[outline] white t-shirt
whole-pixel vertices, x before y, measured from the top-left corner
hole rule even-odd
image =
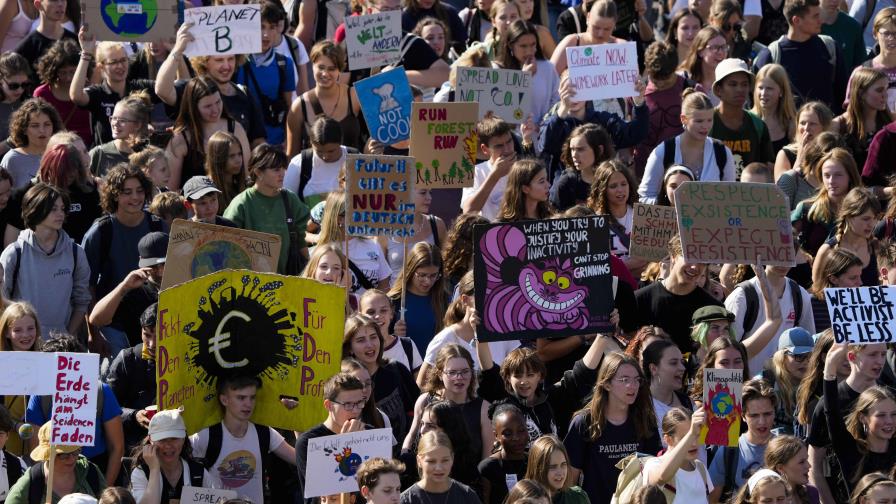
[[[500,210],[501,202],[506,189],[506,176],[497,181],[482,208],[480,214],[484,217],[490,220],[495,220]],[[485,161],[476,165],[474,175],[474,183],[473,187],[463,189],[462,193],[461,206],[474,195],[484,183],[486,179],[491,172],[492,168],[489,161]]]
[[[476,371],[480,369],[478,354],[475,347],[471,342],[467,342],[457,335],[457,334],[450,326],[443,329],[431,340],[426,349],[425,355],[423,361],[430,365],[434,365],[439,350],[445,345],[455,343],[467,349],[471,354]],[[519,340],[508,340],[506,341],[497,341],[489,342],[489,347],[495,364],[500,365],[509,353],[520,346]]]
[[[140,501],[145,493],[148,482],[148,476],[140,467],[136,467],[131,474],[131,492],[136,501]],[[189,466],[182,458],[183,476],[184,486],[190,486],[191,476]],[[204,469],[203,481],[202,488],[209,488],[212,484],[212,480],[208,471]],[[159,485],[159,493],[164,486],[160,478]]]
[[[275,48],[275,52],[284,56],[288,56],[291,60],[295,59],[290,50],[287,40],[287,35],[284,35],[281,40],[281,43]],[[303,43],[298,42],[296,51],[296,55],[298,58],[298,64],[303,65],[308,64],[310,60]],[[299,75],[294,63],[293,68],[294,78],[297,86],[299,81]]]
[[[5,455],[1,449],[0,451],[0,502],[5,500],[10,490],[10,486],[7,474],[7,466],[8,462]],[[23,468],[23,470],[27,469],[27,464],[20,458],[17,457],[19,462],[19,466]]]
[[[626,259],[629,255],[629,248],[625,246],[618,236],[614,233],[611,232],[611,252],[621,259]],[[633,207],[629,206],[628,205],[626,213],[621,219],[615,219],[619,224],[624,227],[626,233],[630,238],[633,225]],[[634,190],[634,188],[630,188],[630,190]]]
[[[674,480],[672,483],[676,490],[675,497],[671,504],[708,504],[708,493],[713,491],[713,486],[706,469],[702,462],[696,459],[694,469],[690,471],[679,469],[675,474]],[[653,458],[646,463],[643,473],[643,479],[644,485],[647,485],[648,477],[652,469],[658,469],[660,462],[660,458]]]
[[[302,192],[305,197],[317,194],[323,194],[339,190],[338,174],[345,161],[347,152],[346,147],[342,145],[340,158],[333,162],[325,162],[312,150],[312,169],[311,176]],[[301,172],[301,153],[290,161],[284,178],[283,187],[298,194]]]
[[[757,16],[761,17],[762,15],[761,0],[746,0],[742,3],[744,16]],[[671,10],[670,17],[680,10],[688,7],[688,0],[676,0],[676,1]]]
[[[244,498],[256,503],[264,503],[262,474],[260,468],[262,459],[259,450],[259,442],[255,426],[250,422],[245,435],[241,438],[234,437],[225,426],[223,430],[222,441],[220,453],[209,474],[211,484],[216,488],[230,489],[236,491],[240,498]],[[209,440],[209,429],[206,428],[190,437],[194,457],[202,458],[206,452]],[[269,452],[278,449],[285,441],[283,437],[273,429],[269,428],[270,434]]]
[[[348,258],[364,275],[371,283],[375,288],[381,280],[390,278],[392,271],[382,249],[378,243],[372,239],[359,237],[353,237],[349,239],[348,248]],[[361,286],[354,272],[352,272],[352,293],[359,297],[368,289]]]
[[[397,338],[393,341],[393,345],[383,351],[383,357],[403,364],[408,370],[412,372],[422,366],[423,361],[419,351],[414,341],[408,338],[406,341],[410,344],[412,362],[408,362],[408,356],[404,348],[404,344]]]

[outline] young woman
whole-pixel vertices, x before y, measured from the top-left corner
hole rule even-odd
[[[696,39],[697,34],[703,26],[703,20],[700,14],[694,9],[686,8],[677,12],[672,16],[665,41],[675,47],[677,52],[679,65],[685,61]]]
[[[648,159],[643,178],[638,189],[641,203],[656,203],[661,189],[666,168],[666,159],[671,158],[671,164],[686,166],[698,181],[735,181],[735,168],[734,157],[729,149],[719,142],[708,137],[713,124],[714,107],[707,94],[685,90],[681,108],[681,120],[684,126],[684,132],[673,139],[662,142],[652,151]],[[675,147],[674,155],[670,156],[665,150],[670,147]],[[724,152],[725,161],[721,159]]]
[[[128,157],[129,163],[141,170],[153,184],[153,196],[163,192],[167,192],[167,187],[170,180],[170,170],[168,164],[167,157],[164,150],[152,145],[147,145],[138,152],[133,153]],[[115,126],[113,126],[113,131],[115,130]]]
[[[387,293],[377,289],[368,289],[360,298],[358,311],[372,318],[379,324],[380,330],[384,338],[384,358],[403,364],[415,377],[423,362],[417,344],[410,338],[406,336],[407,332],[407,322],[401,319],[395,321],[394,328],[390,330],[395,312],[392,302]]]
[[[860,67],[853,72],[849,82],[848,102],[845,112],[833,120],[832,129],[844,137],[849,148],[852,152],[857,166],[864,166],[870,143],[876,133],[893,120],[889,110],[887,101],[888,77],[884,72],[870,68]]]
[[[475,0],[474,2],[470,2],[468,6],[460,10],[459,15],[460,18],[467,28],[468,35],[467,46],[473,46],[475,42],[484,42],[492,29],[493,25],[490,16],[490,10],[495,0]]]
[[[39,20],[39,10],[33,3],[25,2],[18,0],[3,0],[0,4],[0,12],[2,15],[0,22],[3,29],[2,44],[0,44],[0,52],[7,53],[14,51],[19,44],[24,39],[34,30],[33,23]]]
[[[344,272],[348,269],[347,260],[340,247],[336,244],[331,243],[322,245],[316,246],[311,254],[307,265],[301,276],[305,278],[311,278],[324,283],[342,284],[344,280]]]
[[[347,57],[343,48],[328,40],[321,40],[312,47],[309,55],[314,74],[315,86],[292,102],[287,119],[287,154],[291,157],[298,155],[305,146],[305,137],[310,135],[310,130],[317,117],[326,116],[338,121],[342,129],[343,139],[342,144],[359,150],[363,148],[361,134],[362,130],[360,122],[360,102],[354,89],[338,81],[340,73],[347,71]]]
[[[808,372],[811,353],[815,344],[805,345],[813,341],[810,333],[801,327],[796,326],[783,332],[778,341],[778,350],[773,354],[770,366],[763,370],[763,376],[774,388],[776,397],[775,406],[775,427],[780,433],[793,434],[795,422],[794,414],[796,410],[797,392],[801,382]],[[797,341],[803,343],[798,346]]]
[[[481,479],[483,500],[490,504],[503,504],[507,495],[511,482],[523,480],[527,469],[527,459],[526,448],[529,438],[524,417],[517,407],[509,404],[504,404],[495,408],[492,418],[492,423],[494,431],[495,451],[478,465],[478,469]]]
[[[867,286],[879,285],[879,274],[874,246],[872,233],[880,213],[880,203],[870,190],[862,187],[854,187],[846,196],[839,207],[837,218],[836,231],[818,250],[813,266],[813,282],[819,282],[826,256],[833,250],[839,248],[845,249],[851,252],[861,259],[864,267],[861,275],[862,285]]]
[[[15,110],[20,106],[27,94],[30,83],[29,77],[31,70],[29,62],[23,57],[16,53],[4,53],[0,58],[0,132],[8,131],[10,118]]]
[[[684,409],[676,407],[669,410],[662,419],[663,439],[668,448],[662,455],[647,462],[644,468],[646,484],[653,485],[673,485],[676,490],[674,500],[669,504],[707,504],[710,488],[709,478],[706,467],[699,459],[699,444],[700,430],[705,422],[705,411],[702,406],[692,413]]]
[[[454,461],[452,444],[447,435],[438,431],[432,431],[425,434],[421,437],[417,451],[417,464],[420,474],[420,480],[401,494],[400,504],[430,504],[434,502],[464,502],[472,504],[481,504],[480,498],[467,486],[454,480],[449,476]]]
[[[504,504],[550,504],[550,495],[546,488],[542,485],[532,480],[527,480],[523,479],[516,482],[509,491]]]
[[[435,335],[427,344],[425,348],[424,362],[417,376],[417,383],[422,385],[430,367],[434,366],[436,356],[442,347],[448,344],[455,343],[464,346],[471,354],[475,355],[475,349],[472,343],[479,320],[473,297],[474,293],[473,273],[471,269],[462,276],[455,290],[456,296],[445,311],[443,322],[444,328]]]
[[[328,117],[320,116],[314,122],[309,131],[310,148],[305,149],[291,160],[284,179],[284,187],[294,192],[311,208],[325,200],[329,193],[340,189],[340,173],[344,173],[344,166],[346,162],[346,154],[358,152],[341,144],[343,140],[342,129],[338,122]]]
[[[896,8],[890,7],[885,7],[876,14],[873,21],[873,34],[880,52],[871,59],[865,62],[862,66],[877,69],[887,75],[888,79],[887,96],[888,108],[891,113],[896,111],[896,76],[893,76],[893,72],[896,68],[896,44],[892,34],[896,32]]]
[[[675,207],[675,202],[674,197],[675,191],[682,183],[695,180],[693,172],[687,167],[679,165],[673,165],[668,169],[664,175],[660,193],[657,198],[657,204],[663,206],[668,206]]]
[[[532,74],[531,87],[532,98],[529,110],[523,110],[524,117],[532,117],[535,125],[539,126],[543,117],[559,99],[559,76],[554,66],[543,54],[538,41],[538,30],[535,25],[530,22],[520,19],[512,23],[502,37],[494,59],[494,66],[498,68],[517,70],[522,70]]]
[[[549,21],[549,17],[547,9],[547,3],[543,0],[515,0],[520,12],[522,21],[533,23],[537,31],[538,41],[538,45],[547,60],[551,58],[556,47],[556,43],[550,29],[546,25]]]
[[[341,372],[355,376],[364,386],[362,390],[365,403],[359,418],[364,424],[376,428],[391,428],[391,423],[388,417],[377,407],[374,395],[374,383],[369,372],[366,367],[354,358],[347,358],[342,360],[341,367]],[[398,439],[393,439],[393,445],[398,443]]]
[[[696,83],[695,90],[705,93],[714,107],[720,102],[713,92],[713,84],[715,80],[715,70],[719,63],[728,56],[729,47],[724,34],[717,28],[710,26],[704,26],[697,34],[687,56],[679,67],[679,71],[682,76]]]
[[[815,195],[822,184],[811,169],[815,162],[828,151],[838,146],[845,148],[845,144],[837,134],[827,131],[833,118],[829,108],[820,102],[810,102],[802,106],[798,114],[797,135],[795,142],[783,148],[777,155],[774,170],[776,182],[789,199],[791,209],[795,208],[798,203]]]
[[[128,162],[129,155],[148,141],[152,107],[148,93],[144,91],[125,97],[116,104],[112,115],[109,119],[111,125],[113,140],[95,147],[90,152],[90,169],[92,174],[99,177],[104,176],[112,166],[124,162]]]
[[[896,501],[896,483],[889,477],[882,473],[877,472],[866,475],[857,483],[849,504],[873,504],[885,502],[892,502]]]
[[[566,52],[567,47],[583,46],[616,42],[621,41],[612,35],[615,29],[618,16],[617,6],[614,2],[607,0],[596,0],[588,12],[587,21],[587,27],[583,33],[566,35],[558,44],[551,58],[558,74],[562,74],[568,67]]]
[[[684,390],[685,361],[680,350],[671,340],[658,339],[645,346],[640,360],[649,387],[657,423],[662,428],[666,414],[674,408],[682,408],[689,411],[693,410],[693,404]]]
[[[72,131],[78,135],[86,145],[93,145],[93,135],[90,112],[76,105],[69,96],[69,88],[80,58],[80,48],[76,40],[64,38],[54,43],[40,59],[37,66],[38,74],[41,84],[35,88],[33,95],[47,100],[58,112],[62,121],[63,129]]]
[[[412,195],[412,201],[414,205],[414,216],[413,225],[414,233],[412,237],[399,240],[392,237],[380,236],[378,241],[387,257],[392,272],[391,281],[392,285],[398,285],[398,278],[405,261],[405,246],[409,251],[418,243],[425,243],[433,246],[435,250],[440,250],[446,240],[447,230],[445,223],[440,217],[430,213],[430,206],[433,200],[432,190],[424,186],[414,187]]]
[[[559,211],[564,211],[578,204],[585,204],[596,181],[595,174],[599,165],[615,156],[615,149],[612,139],[604,127],[598,124],[588,123],[575,127],[564,142],[561,154],[561,159],[566,168],[560,175],[554,179],[550,192],[550,203]]]
[[[220,91],[217,84],[209,77],[197,77],[190,80],[184,91],[179,113],[174,125],[174,134],[166,149],[169,157],[171,173],[170,189],[174,190],[179,189],[184,182],[193,176],[205,175],[206,157],[205,147],[213,134],[219,131],[227,131],[237,138],[242,149],[244,166],[249,166],[250,151],[248,139],[242,125],[233,119],[224,109]]]
[[[788,75],[783,67],[777,64],[770,64],[763,67],[756,73],[752,112],[764,121],[768,130],[774,153],[776,154],[793,139],[795,131],[796,109]]]
[[[722,335],[710,344],[703,359],[694,375],[694,384],[691,390],[691,400],[702,403],[703,399],[703,379],[704,369],[727,369],[744,370],[743,376],[751,376],[749,372],[749,362],[747,350],[743,344],[732,337]]]
[[[569,459],[566,449],[562,442],[554,435],[544,435],[536,440],[530,448],[526,474],[526,479],[539,482],[549,491],[553,504],[586,504],[590,502],[586,493],[578,486],[568,485]]]
[[[550,191],[550,183],[547,178],[547,171],[542,163],[534,159],[522,159],[514,162],[507,177],[506,189],[496,221],[505,222],[514,222],[524,220],[536,220],[547,219],[554,213],[548,200]]]
[[[37,314],[33,306],[26,302],[15,302],[9,304],[4,308],[3,313],[0,317],[0,351],[40,351],[41,331]]]
[[[633,205],[637,202],[636,185],[634,177],[629,169],[621,162],[616,159],[602,162],[594,174],[594,180],[588,200],[589,206],[599,215],[606,215],[611,217],[608,222],[611,241],[611,252],[618,257],[623,260],[633,275],[639,276],[647,261],[629,256],[630,240],[634,214]]]
[[[455,462],[450,471],[450,476],[455,480],[470,486],[476,491],[481,491],[479,482],[480,478],[477,468],[477,464],[482,458],[482,451],[480,446],[474,444],[474,440],[479,437],[471,434],[471,429],[467,422],[467,417],[459,410],[457,405],[448,400],[436,400],[424,406],[420,417],[419,428],[413,433],[414,437],[412,443],[409,447],[403,447],[400,455],[401,459],[411,469],[403,476],[404,486],[408,487],[416,481],[416,461],[413,454],[416,450],[420,437],[431,431],[440,431],[447,435],[453,446],[457,447],[454,453]],[[480,424],[476,423],[474,429],[480,429]],[[489,425],[487,418],[484,425]]]
[[[448,37],[448,26],[442,21],[433,17],[424,17],[418,22],[414,28],[413,33],[423,39],[437,55],[441,59],[448,61],[449,48]],[[431,101],[432,96],[427,97],[427,93],[424,91],[424,101]]]
[[[824,294],[824,288],[843,287],[855,288],[862,286],[862,272],[864,265],[861,259],[852,252],[843,248],[837,248],[826,255],[819,267],[820,271],[819,280],[814,283],[809,293],[813,294],[812,303],[816,331],[823,331],[831,327],[831,323]]]
[[[473,230],[476,225],[486,224],[490,222],[477,213],[468,213],[458,216],[449,232],[443,251],[444,274],[450,291],[454,290],[461,278],[472,269],[473,253]]]
[[[0,167],[8,171],[13,179],[13,188],[23,188],[37,174],[41,159],[51,136],[62,128],[61,120],[55,108],[49,103],[41,98],[33,98],[25,101],[11,116],[9,126],[9,136],[16,147],[5,154],[0,162]]]
[[[453,47],[462,51],[465,46],[465,42],[467,38],[467,30],[460,18],[457,10],[451,4],[435,0],[409,0],[402,11],[402,29],[407,32],[413,31],[420,21],[426,18],[433,18],[439,20],[448,27],[446,40],[448,47]]]
[[[425,242],[419,242],[409,251],[404,266],[398,275],[395,284],[389,292],[396,319],[403,319],[406,324],[406,330],[415,344],[420,347],[427,345],[438,332],[442,330],[442,316],[447,305],[447,293],[442,276],[442,262],[439,249]],[[402,317],[402,307],[405,311]]]
[[[826,356],[834,342],[834,337],[831,328],[819,333],[809,360],[806,375],[800,384],[796,397],[795,422],[795,434],[802,439],[806,438],[811,418],[817,404],[823,394],[823,373]],[[844,380],[851,372],[849,362],[844,362],[837,371],[837,382]]]
[[[594,388],[593,398],[573,419],[564,442],[570,459],[570,481],[577,481],[580,473],[583,477],[583,487],[593,502],[609,502],[613,489],[607,482],[616,481],[620,470],[614,466],[617,461],[633,452],[656,453],[661,449],[661,445],[649,391],[637,361],[633,358],[617,352],[604,356]],[[606,449],[613,451],[613,458],[607,457]],[[618,450],[623,444],[626,449]]]
[[[792,489],[792,504],[819,504],[819,494],[817,489],[808,483],[810,464],[808,458],[808,451],[806,445],[799,439],[790,435],[777,435],[770,440],[765,450],[765,466],[781,475],[785,479]]]
[[[218,131],[211,135],[206,146],[205,174],[211,179],[215,186],[221,191],[218,195],[219,203],[219,213],[222,213],[236,196],[246,189],[248,178],[242,144],[237,137],[227,131]]]
[[[769,469],[759,469],[750,477],[748,481],[729,502],[732,504],[761,504],[784,503],[789,502],[791,494],[789,485],[779,474]]]

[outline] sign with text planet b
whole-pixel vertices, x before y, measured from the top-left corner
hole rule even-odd
[[[636,46],[635,42],[618,43],[567,47],[566,52],[569,71],[569,81],[576,90],[575,101],[583,101],[629,97],[639,95],[634,86],[640,77]]]
[[[894,315],[894,302],[896,302],[896,287],[884,286],[874,286],[872,287],[846,288],[826,288],[824,292],[833,332],[836,343],[863,344],[892,343],[896,334],[896,315]]]
[[[187,57],[210,56],[219,56],[235,54],[255,54],[262,51],[260,4],[240,4],[190,8],[185,11],[185,22],[194,24],[189,30],[194,39],[187,46],[184,53]]]
[[[728,182],[685,182],[675,190],[675,203],[682,245],[685,259],[690,263],[730,264],[755,264],[759,258],[767,265],[793,266],[795,262],[795,253],[788,200],[776,184]]]
[[[489,112],[509,123],[516,124],[524,122],[527,114],[530,109],[532,77],[530,73],[516,70],[485,68],[457,67],[456,72],[457,83],[455,101],[462,102],[479,102],[479,119],[483,118]]]

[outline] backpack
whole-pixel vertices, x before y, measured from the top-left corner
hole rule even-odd
[[[828,61],[836,73],[837,62],[836,49],[836,41],[827,35],[818,35],[823,42],[827,49],[829,57]],[[778,39],[772,42],[767,46],[771,56],[771,62],[779,64],[781,63],[780,43],[787,35],[783,35]]]
[[[222,446],[223,436],[223,426],[220,422],[208,427],[209,435],[208,444],[205,455],[201,460],[202,466],[206,469],[211,469],[219,457]],[[259,462],[261,464],[262,474],[264,474],[264,460],[266,455],[270,452],[269,448],[270,444],[270,427],[252,423],[256,430],[261,458]]]
[[[190,459],[184,459],[188,466],[190,474],[190,478],[189,485],[184,481],[185,486],[190,486],[199,488],[203,487],[204,474],[205,468],[203,464],[197,461]],[[139,467],[146,476],[148,481],[150,470],[146,463],[142,463]],[[163,479],[163,488],[166,483]]]
[[[874,12],[876,8],[877,0],[868,0],[868,4],[866,5],[866,9],[863,20],[861,25],[863,34],[866,29],[868,24],[873,17]]]
[[[713,451],[710,455],[718,456],[719,450],[723,459],[724,481],[719,502],[727,502],[730,498],[738,489],[736,482],[736,473],[739,455],[739,447],[731,447],[725,446]]]
[[[307,70],[299,63],[299,51],[298,49],[300,42],[293,37],[288,35],[283,35],[286,40],[288,49],[292,58],[296,70],[299,75]]]
[[[15,295],[20,268],[20,261],[22,252],[22,248],[17,239],[13,244],[15,253],[15,265],[13,269],[11,280],[10,295],[11,298],[16,299]],[[73,258],[72,275],[73,279],[77,269],[78,259],[78,246],[72,239],[72,254]]]
[[[304,195],[304,190],[311,178],[313,171],[313,152],[312,148],[306,148],[300,152],[300,166],[299,164],[300,173],[299,184],[296,193],[302,202],[306,202]],[[346,147],[347,154],[357,154],[358,150],[351,147]]]
[[[32,465],[29,471],[30,479],[28,495],[28,504],[44,504],[44,493],[47,487],[46,475],[44,473],[43,468],[44,464],[39,463]],[[98,467],[91,463],[89,463],[86,479],[94,497],[99,497],[102,491],[100,484],[101,478],[104,480],[105,476],[100,474]]]
[[[250,61],[246,61],[243,66],[244,72],[255,88],[257,92],[257,98],[261,108],[262,115],[264,122],[267,126],[282,126],[285,122],[286,116],[289,111],[290,105],[280,95],[280,89],[283,83],[287,81],[286,70],[287,60],[285,56],[275,52],[274,55],[274,62],[277,66],[278,72],[278,91],[275,98],[271,98],[265,94],[257,80]]]
[[[109,256],[113,239],[113,233],[114,227],[112,224],[112,215],[106,214],[93,221],[98,227],[97,231],[100,237],[100,258],[105,258]],[[154,215],[146,213],[150,217],[149,222],[150,232],[164,232],[164,227],[163,223],[159,218]]]
[[[751,331],[755,325],[758,315],[760,301],[758,292],[755,286],[748,280],[737,284],[735,288],[741,288],[745,295],[747,305],[743,323],[744,335]],[[795,313],[794,325],[798,325],[800,318],[801,320],[803,305],[800,287],[792,278],[786,278],[787,281],[790,286],[792,301]]]
[[[23,466],[21,461],[17,456],[13,455],[5,450],[2,450],[5,462],[6,472],[9,488],[12,488],[16,482],[24,473],[25,467]]]
[[[717,166],[719,170],[718,180],[723,180],[725,166],[727,163],[727,153],[725,145],[721,141],[714,139],[710,139],[712,142]],[[675,144],[675,137],[671,137],[663,142],[664,148],[664,152],[663,161],[664,171],[669,169],[674,163],[674,158],[676,149]]]
[[[612,497],[611,504],[630,504],[638,490],[644,486],[644,469],[648,461],[658,458],[639,453],[633,453],[618,462],[615,467],[621,470],[618,478],[616,489]],[[660,486],[667,502],[672,502],[676,494],[676,488],[668,482]],[[695,466],[700,473],[704,483],[705,493],[708,497],[709,491],[708,476],[704,464],[697,459]]]

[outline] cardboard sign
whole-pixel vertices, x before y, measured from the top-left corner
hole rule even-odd
[[[187,486],[183,486],[180,498],[180,503],[187,504],[219,504],[231,499],[238,499],[238,493],[233,490],[207,488]]]
[[[743,374],[743,370],[713,369],[704,369],[703,384],[703,400],[706,407],[706,421],[701,428],[700,439],[700,444],[737,447],[741,429]]]
[[[463,102],[479,102],[479,113],[478,118],[483,118],[489,111],[509,123],[516,124],[524,122],[530,109],[532,76],[527,72],[517,70],[465,67],[456,67],[456,101]]]
[[[392,70],[359,81],[354,84],[365,120],[372,138],[386,146],[410,138],[410,117],[413,95],[403,67],[398,67]]]
[[[416,185],[431,188],[453,188],[472,187],[479,143],[476,127],[479,104],[466,102],[448,103],[431,103],[413,102],[412,109],[410,155],[416,159]]]
[[[56,353],[54,361],[56,365],[53,374],[55,383],[52,407],[52,432],[51,443],[72,446],[94,446],[97,416],[96,404],[98,391],[100,391],[99,372],[99,355],[84,353]]]
[[[645,259],[654,262],[662,261],[668,255],[667,248],[668,243],[678,232],[678,226],[674,207],[636,203],[633,209],[634,213],[629,252],[631,256]]]
[[[327,415],[322,405],[323,383],[339,371],[342,335],[344,330],[346,294],[343,288],[302,278],[242,270],[226,270],[198,278],[160,292],[157,331],[157,376],[159,409],[174,409],[184,405],[183,417],[189,433],[194,433],[221,420],[221,410],[215,390],[218,378],[233,375],[257,376],[264,383],[258,393],[252,421],[277,428],[304,431],[322,421]],[[280,401],[281,397],[298,400],[298,406],[290,411]]]
[[[788,200],[778,186],[773,184],[730,182],[689,182],[682,183],[675,191],[675,202],[684,256],[689,263],[708,263],[755,264],[760,257],[765,265],[792,266],[796,263]]]
[[[614,306],[609,259],[609,233],[605,216],[585,217],[479,225],[474,227],[474,278],[476,306],[482,321],[477,331],[479,340],[488,341],[570,336],[606,331],[612,328],[608,317]]]
[[[90,33],[97,41],[152,42],[174,38],[184,16],[183,2],[171,0],[81,0],[80,5],[83,25],[88,27]]]
[[[50,395],[54,393],[56,388],[55,377],[55,369],[56,363],[54,354],[26,351],[1,351],[0,356],[0,395]]]
[[[414,159],[410,157],[370,155],[350,155],[346,158],[346,193],[347,203],[345,224],[347,233],[352,236],[385,236],[404,237],[413,236],[414,213],[413,194],[414,179],[408,170],[413,165]]]
[[[576,90],[575,101],[587,101],[638,96],[635,85],[640,78],[636,42],[625,42],[584,46],[567,47],[566,52],[570,83]]]
[[[401,41],[403,36],[401,26],[401,11],[387,11],[366,15],[345,17],[345,39],[346,43],[349,69],[355,70],[395,64],[400,60]]]
[[[187,46],[184,52],[187,57],[206,56],[218,56],[234,54],[258,54],[262,50],[260,4],[240,4],[190,8],[185,11],[184,21],[193,24],[189,31],[194,38]]]
[[[391,458],[392,439],[393,435],[391,429],[384,428],[315,438],[309,439],[307,450],[307,464],[304,493],[305,498],[359,491],[355,474],[360,465],[367,459],[379,457],[387,459]]]
[[[894,301],[896,301],[896,287],[882,286],[846,288],[827,288],[824,292],[833,332],[836,343],[863,344],[892,343],[896,334],[896,314],[894,314]]]
[[[260,272],[276,272],[281,248],[281,237],[277,235],[242,229],[178,219],[172,223],[166,257],[166,264],[161,286],[163,290],[175,285],[212,273],[226,269],[245,269]]]

